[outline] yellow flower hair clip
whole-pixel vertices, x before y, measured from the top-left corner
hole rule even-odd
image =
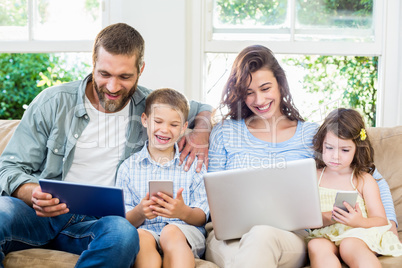
[[[367,136],[366,137],[366,132],[364,128],[362,128],[360,132],[360,137],[361,141],[362,141],[366,140]]]

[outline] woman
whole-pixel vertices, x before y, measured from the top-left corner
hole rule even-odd
[[[241,51],[234,62],[230,76],[224,89],[220,109],[228,109],[222,120],[215,126],[210,136],[209,163],[208,172],[248,167],[262,167],[268,164],[279,165],[284,162],[313,157],[312,144],[312,139],[318,128],[316,123],[305,122],[294,105],[290,92],[285,73],[270,50],[263,46],[256,45],[248,47]],[[303,236],[308,234],[301,232],[297,234],[268,226],[255,226],[239,240],[219,241],[215,238],[213,230],[208,236],[207,243],[206,259],[214,262],[221,267],[300,267],[305,264],[306,256],[306,247]],[[391,198],[388,185],[384,184],[387,197]],[[390,213],[394,218],[389,219],[397,221],[393,206]]]

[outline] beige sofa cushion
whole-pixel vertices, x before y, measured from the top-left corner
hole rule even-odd
[[[73,268],[78,259],[79,255],[74,254],[55,250],[41,249],[29,249],[27,250],[16,251],[8,254],[7,255],[3,262],[5,268],[23,268],[21,267],[39,268],[53,267],[62,268]]]
[[[2,153],[7,144],[14,132],[16,128],[20,121],[18,120],[0,120],[0,154]]]
[[[393,199],[399,225],[398,230],[400,240],[402,241],[402,126],[397,126],[399,127],[385,128],[377,127],[368,129],[368,134],[373,145],[375,154],[374,159],[376,167],[389,184]]]
[[[73,268],[79,257],[79,255],[69,253],[55,250],[43,249],[29,249],[25,250],[17,251],[8,254],[3,262],[5,268],[47,268]],[[194,260],[196,264],[196,268],[220,268],[211,262],[199,259]]]

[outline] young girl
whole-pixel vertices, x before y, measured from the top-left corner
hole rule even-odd
[[[390,231],[391,225],[387,220],[380,196],[378,185],[372,175],[375,167],[373,161],[373,149],[366,134],[364,123],[360,114],[354,110],[341,108],[333,111],[329,114],[313,139],[321,204],[321,209],[323,217],[323,228],[317,229],[310,232],[308,247],[311,267],[341,267],[340,258],[350,267],[382,267],[375,254],[397,256],[402,255],[402,246],[395,234]],[[338,190],[358,191],[358,195],[355,207],[351,207],[348,203],[344,202],[348,212],[334,206],[335,197]]]

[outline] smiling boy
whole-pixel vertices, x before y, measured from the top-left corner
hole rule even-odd
[[[143,126],[147,129],[148,141],[141,151],[133,155],[129,159],[125,160],[119,169],[117,176],[116,185],[125,189],[126,217],[138,230],[140,241],[140,250],[135,263],[135,267],[161,267],[163,261],[163,267],[195,267],[194,257],[200,257],[205,251],[205,231],[204,226],[209,215],[209,209],[202,175],[206,170],[204,165],[200,173],[196,172],[196,160],[187,173],[179,163],[180,157],[177,142],[184,133],[188,124],[186,120],[189,108],[186,98],[176,90],[164,88],[154,91],[147,97],[145,111],[142,115],[141,119]],[[163,193],[157,193],[161,199],[154,196],[150,198],[148,186],[149,180],[172,180],[174,185],[173,198]],[[160,254],[163,253],[163,260]]]

